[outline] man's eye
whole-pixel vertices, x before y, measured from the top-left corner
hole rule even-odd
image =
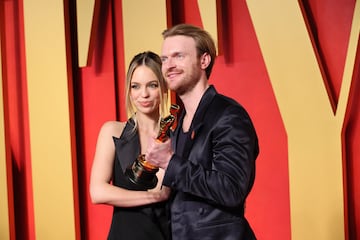
[[[161,60],[163,63],[167,61],[167,58],[166,57],[162,57]]]
[[[176,55],[176,58],[179,59],[183,59],[184,57],[184,55],[183,54],[180,54]]]

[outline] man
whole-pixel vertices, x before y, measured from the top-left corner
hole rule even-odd
[[[218,93],[208,82],[216,55],[216,50],[214,42],[208,33],[200,28],[185,24],[179,24],[163,32],[162,61],[162,71],[169,88],[177,93],[183,104],[184,108],[179,120],[178,127],[172,135],[170,140],[164,143],[152,141],[146,151],[146,160],[152,164],[166,170],[162,185],[171,187],[173,192],[171,199],[171,216],[172,236],[173,240],[203,240],[207,239],[218,240],[249,240],[256,239],[252,230],[244,216],[244,208],[246,199],[253,185],[255,174],[255,160],[259,153],[257,136],[250,118],[244,108],[235,101]]]

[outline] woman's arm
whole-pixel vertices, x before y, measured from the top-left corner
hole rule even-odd
[[[115,186],[110,183],[113,172],[113,165],[115,157],[115,146],[113,140],[113,136],[120,136],[120,135],[126,123],[122,123],[113,121],[111,122],[106,122],[101,128],[98,137],[90,178],[90,191],[91,201],[95,204],[107,204],[122,207],[132,207],[149,204],[166,200],[169,195],[169,189],[165,187],[160,188],[160,185],[163,179],[159,179],[159,184],[153,191],[135,191],[129,190]],[[163,173],[159,172],[159,177]]]

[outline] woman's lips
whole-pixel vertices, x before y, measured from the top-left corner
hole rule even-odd
[[[148,102],[139,102],[142,107],[147,107],[151,106],[151,102],[147,101]]]

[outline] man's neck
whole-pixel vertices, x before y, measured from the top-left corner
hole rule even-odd
[[[193,117],[200,102],[203,95],[209,86],[209,84],[207,83],[202,85],[200,84],[198,85],[189,92],[181,96],[179,96],[182,101],[184,105],[185,111],[186,109],[186,114],[188,119],[192,120]]]

